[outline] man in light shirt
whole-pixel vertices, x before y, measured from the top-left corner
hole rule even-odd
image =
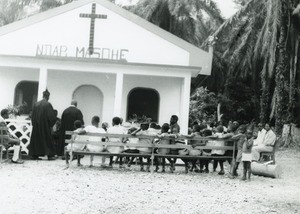
[[[275,134],[271,129],[269,124],[267,123],[266,122],[265,127],[266,132],[265,134],[262,141],[261,145],[253,146],[252,151],[252,158],[254,161],[258,161],[260,157],[260,153],[263,152],[271,152],[273,151],[276,139],[276,135]]]
[[[83,130],[79,131],[78,135],[82,135],[90,133],[106,133],[104,129],[99,127],[100,118],[98,116],[94,116],[92,119],[92,125],[90,125],[86,126]],[[86,147],[86,150],[92,152],[101,152],[104,150],[104,146],[102,145],[89,145],[89,143]],[[98,142],[105,141],[105,138],[103,138],[99,136],[89,136],[88,141],[94,142]],[[93,160],[94,156],[92,154],[91,156],[91,167],[93,164]],[[105,158],[103,156],[102,160],[102,164],[103,166],[105,162]]]
[[[263,127],[263,125],[264,124],[260,123],[258,125],[259,132],[258,130],[257,137],[254,141],[254,145],[252,146],[257,146],[262,145],[264,137],[266,133],[266,131]]]

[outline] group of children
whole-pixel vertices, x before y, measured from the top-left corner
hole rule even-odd
[[[92,120],[92,126],[88,126],[83,128],[79,121],[75,121],[75,126],[78,138],[82,139],[88,137],[83,134],[90,133],[128,134],[137,137],[121,138],[101,138],[101,141],[108,141],[114,143],[124,143],[124,146],[108,146],[106,147],[98,145],[73,145],[73,150],[84,150],[98,152],[107,151],[111,153],[130,153],[151,154],[152,150],[151,146],[154,138],[154,143],[163,145],[183,143],[177,139],[180,133],[180,128],[177,123],[178,117],[174,114],[170,120],[170,124],[166,123],[157,129],[158,125],[154,123],[143,123],[138,127],[134,127],[126,128],[121,125],[121,119],[115,116],[112,121],[112,126],[105,130],[99,126],[99,117],[95,116]],[[237,126],[233,124],[224,134],[224,128],[220,125],[213,130],[207,129],[207,127],[200,125],[194,125],[192,133],[188,136],[192,138],[187,142],[191,145],[191,149],[172,149],[163,147],[155,149],[155,153],[163,156],[169,154],[178,155],[176,154],[195,156],[211,156],[220,157],[225,155],[226,151],[221,149],[205,150],[197,149],[196,146],[225,146],[228,141],[236,141],[237,149],[237,155],[235,163],[233,163],[233,170],[231,173],[232,176],[237,176],[237,170],[240,162],[243,162],[244,171],[242,179],[246,181],[246,174],[250,180],[251,170],[251,159],[252,161],[251,151],[253,143],[252,130],[247,130],[245,126],[240,126],[237,130]],[[181,158],[185,165],[185,172],[192,171],[209,173],[209,160],[203,160],[193,159]],[[115,157],[111,156],[110,161],[108,166],[105,165],[105,157],[102,158],[102,167],[111,167],[119,158],[119,167],[124,168],[123,157]],[[215,172],[219,164],[220,168],[219,175],[225,175],[223,158],[216,158],[213,163],[213,170]],[[159,158],[155,157],[154,162],[156,167],[154,171],[158,171],[160,165],[162,168],[161,172],[165,172],[166,158]],[[175,169],[176,158],[168,158],[170,165],[170,170],[172,173]],[[136,159],[133,157],[126,157],[125,162],[129,168]],[[138,157],[141,171],[145,171],[144,166],[143,157]],[[146,171],[150,171],[151,159],[149,155],[146,164]],[[208,138],[211,140],[193,140],[194,135]],[[89,137],[88,141],[100,141],[99,137]],[[139,144],[148,145],[148,147],[135,146],[133,144]],[[139,137],[140,135],[145,136],[153,136],[151,137]],[[78,162],[80,165],[80,157],[78,157]],[[131,146],[126,146],[128,142]]]
[[[250,180],[251,175],[252,149],[254,138],[252,129],[247,129],[247,126],[243,125],[239,126],[238,124],[231,124],[225,133],[224,128],[222,125],[217,126],[214,130],[207,129],[205,128],[201,129],[201,126],[197,125],[194,126],[194,133],[191,135],[199,135],[211,139],[204,142],[193,142],[194,146],[200,145],[213,146],[217,146],[221,147],[226,146],[234,146],[233,142],[236,141],[236,156],[233,162],[230,162],[232,166],[232,170],[230,172],[230,177],[232,178],[238,176],[237,171],[240,162],[243,162],[243,173],[242,180]],[[227,151],[220,149],[214,149],[209,151],[205,150],[202,151],[202,155],[209,155],[219,157],[231,155],[233,151]],[[216,158],[213,162],[213,171],[217,171],[216,170],[219,164],[220,170],[218,174],[223,175],[225,174],[224,169],[224,160]],[[203,166],[205,166],[204,172],[209,172],[208,167],[208,161],[200,161],[200,168],[199,172],[203,172]],[[200,128],[200,135],[199,133]]]

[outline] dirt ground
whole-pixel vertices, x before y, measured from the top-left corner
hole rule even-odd
[[[184,167],[177,167],[175,173],[155,173],[139,172],[139,168],[135,166],[121,171],[117,166],[110,170],[100,168],[100,157],[94,159],[95,167],[88,168],[89,157],[83,159],[84,167],[77,167],[75,161],[70,169],[65,169],[65,162],[61,160],[51,161],[46,160],[38,161],[27,160],[23,165],[18,165],[6,163],[0,165],[0,182],[2,189],[2,194],[0,195],[1,213],[84,213],[300,213],[300,152],[293,150],[277,151],[277,160],[283,169],[283,176],[279,179],[275,179],[256,176],[252,176],[251,182],[245,182],[238,179],[228,179],[228,171],[225,176],[221,176],[216,173],[203,174],[195,173],[184,174]],[[227,165],[227,172],[230,167]]]

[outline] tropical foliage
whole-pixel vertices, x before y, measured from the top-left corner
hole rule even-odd
[[[227,88],[228,88],[228,95],[226,96],[222,94],[217,94],[208,90],[208,89],[203,87],[199,87],[193,92],[191,96],[190,107],[190,121],[195,121],[200,122],[204,121],[217,122],[217,110],[219,104],[220,106],[221,119],[226,125],[228,121],[239,121],[242,123],[249,123],[254,120],[253,115],[258,115],[258,109],[254,108],[259,104],[259,100],[255,99],[252,95],[252,89],[248,87],[242,82],[237,83],[229,81]]]
[[[241,7],[246,5],[249,1],[250,0],[233,0],[233,2],[239,6],[241,6]]]
[[[262,122],[275,121],[276,129],[279,134],[284,123],[289,122],[295,122],[299,115],[299,85],[299,14],[295,9],[299,3],[299,0],[250,0],[245,6],[231,18],[224,23],[213,35],[217,39],[215,44],[213,73],[212,78],[208,78],[210,88],[221,93],[228,94],[228,82],[235,78],[235,82],[243,81],[246,85],[254,90],[252,96],[261,101],[260,105],[256,107],[260,109],[260,119]]]
[[[217,114],[216,109],[217,111],[218,100],[216,94],[212,92],[209,92],[206,88],[200,87],[195,90],[191,96],[190,107],[190,121],[193,122],[195,121],[199,123],[203,121],[207,121],[209,122],[216,121]]]
[[[71,2],[74,0],[1,0],[0,3],[0,26],[2,26],[13,22],[27,17],[39,12],[42,12]],[[110,0],[111,2],[115,2],[115,0]]]
[[[30,14],[27,14],[26,10],[29,6],[33,6],[38,0],[1,0],[0,7],[0,26],[8,24],[26,17]]]
[[[179,37],[195,45],[200,46],[204,40],[216,30],[224,21],[223,17],[220,15],[220,11],[217,6],[213,1],[195,0],[140,0],[137,4],[129,8],[130,11],[153,23]]]
[[[8,112],[10,116],[10,118],[15,118],[17,116],[21,115],[26,107],[27,107],[27,103],[25,101],[23,104],[19,105],[8,105],[6,109],[8,109]]]
[[[45,11],[50,9],[53,8],[60,6],[64,4],[66,4],[71,2],[74,0],[63,0],[65,1],[57,0],[42,0],[40,6],[40,11]]]

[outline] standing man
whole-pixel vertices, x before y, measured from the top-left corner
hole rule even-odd
[[[30,140],[29,150],[29,154],[33,160],[42,160],[38,157],[47,155],[49,160],[54,160],[55,150],[51,134],[51,129],[55,123],[56,119],[55,113],[53,108],[50,102],[48,102],[50,95],[49,91],[47,90],[43,92],[43,99],[40,101],[34,104],[32,112],[32,119],[31,117],[33,127]]]
[[[84,125],[83,116],[82,112],[77,108],[77,102],[76,100],[72,100],[71,103],[71,105],[63,111],[61,121],[60,133],[59,142],[59,147],[57,153],[58,156],[63,156],[64,154],[64,149],[66,145],[65,142],[66,139],[70,139],[71,136],[65,136],[65,131],[72,131],[75,129],[74,124],[75,121],[77,120],[81,121],[82,125]]]

